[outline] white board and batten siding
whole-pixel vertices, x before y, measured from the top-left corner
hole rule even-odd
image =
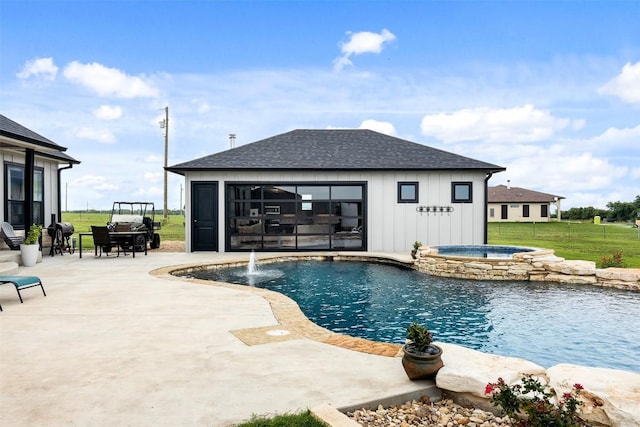
[[[219,239],[218,246],[222,252],[225,247],[225,184],[233,182],[280,183],[349,183],[367,183],[367,251],[404,252],[410,251],[414,242],[419,241],[426,245],[451,244],[484,244],[485,210],[485,172],[443,171],[360,171],[344,172],[322,171],[294,172],[279,171],[269,172],[262,171],[222,172],[197,171],[185,173],[186,207],[191,206],[191,182],[217,182],[219,190]],[[452,203],[451,182],[473,182],[473,203]],[[419,203],[398,203],[398,182],[419,182]],[[420,213],[415,209],[419,206],[450,206],[454,210],[450,213]],[[191,227],[186,227],[186,247],[191,248]],[[185,222],[191,224],[191,212],[187,207]]]

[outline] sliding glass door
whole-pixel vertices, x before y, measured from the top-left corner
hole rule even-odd
[[[365,216],[366,184],[362,183],[238,183],[226,185],[227,220],[226,234],[228,250],[257,250],[270,251],[293,250],[366,250]]]

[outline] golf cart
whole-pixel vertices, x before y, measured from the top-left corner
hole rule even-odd
[[[160,245],[160,237],[157,232],[161,227],[161,222],[155,222],[155,211],[153,202],[114,202],[110,219],[107,226],[110,231],[146,231],[146,239],[151,249],[157,249]],[[145,249],[145,236],[136,236],[134,243],[137,252]]]

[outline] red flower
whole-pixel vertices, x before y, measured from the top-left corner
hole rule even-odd
[[[485,388],[485,394],[491,394],[494,390],[496,386],[495,384],[489,383],[488,383]]]
[[[584,388],[581,384],[577,383],[572,386],[577,390],[583,390]]]
[[[565,399],[569,399],[573,397],[571,393],[567,392],[566,391],[563,395],[564,400]]]

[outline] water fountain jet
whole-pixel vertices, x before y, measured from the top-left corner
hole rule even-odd
[[[258,269],[256,264],[256,260],[255,251],[252,250],[250,254],[249,261],[249,262],[247,266],[247,275],[254,275],[258,274]]]

